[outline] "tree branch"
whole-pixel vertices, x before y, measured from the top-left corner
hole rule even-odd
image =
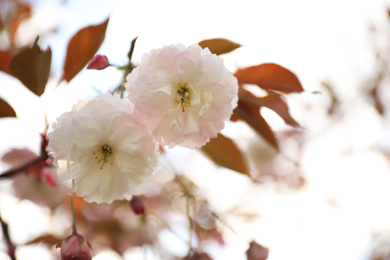
[[[35,159],[16,168],[11,169],[7,171],[0,175],[0,179],[8,178],[13,177],[13,176],[23,172],[30,167],[35,165],[41,161],[48,159],[44,156],[40,156],[42,157],[38,157]]]
[[[8,230],[8,224],[6,224],[2,219],[0,215],[0,222],[2,230],[3,236],[5,240],[6,241],[8,254],[11,259],[12,260],[16,260],[15,251],[15,245],[11,242]]]

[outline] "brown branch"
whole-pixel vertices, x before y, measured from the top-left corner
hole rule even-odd
[[[11,259],[12,260],[16,260],[15,251],[15,245],[11,242],[8,229],[8,224],[4,222],[0,215],[0,222],[4,239],[5,239],[7,246],[8,251],[7,249],[8,254]]]
[[[40,156],[42,157],[38,157],[31,161],[20,166],[16,168],[11,169],[7,171],[2,174],[0,174],[0,179],[9,178],[14,176],[18,174],[23,172],[30,167],[35,165],[41,161],[47,159],[46,156]]]

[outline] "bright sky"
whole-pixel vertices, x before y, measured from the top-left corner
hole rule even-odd
[[[390,2],[378,0],[319,0],[277,1],[253,0],[200,0],[196,1],[174,0],[148,0],[144,1],[108,0],[69,1],[65,7],[60,8],[56,1],[37,1],[39,8],[32,20],[35,30],[48,31],[58,26],[58,34],[42,38],[42,44],[50,45],[55,55],[52,62],[55,76],[59,77],[68,39],[79,29],[92,23],[99,23],[111,13],[106,39],[99,53],[107,55],[111,63],[121,65],[125,61],[131,40],[138,35],[137,45],[133,56],[135,61],[139,61],[143,53],[166,44],[181,43],[188,45],[210,38],[222,37],[241,44],[243,47],[223,57],[228,68],[233,71],[237,68],[267,62],[275,62],[295,72],[308,92],[289,97],[293,116],[306,128],[307,144],[302,148],[301,169],[309,184],[299,192],[286,194],[277,194],[272,187],[254,187],[243,178],[217,171],[214,175],[196,175],[200,158],[191,157],[189,174],[206,190],[215,206],[221,209],[250,192],[252,198],[246,207],[259,209],[262,217],[257,223],[242,224],[234,219],[230,219],[242,237],[227,233],[227,252],[218,252],[218,259],[245,259],[243,253],[248,245],[242,241],[252,238],[270,248],[269,260],[299,259],[304,260],[343,260],[347,259],[358,260],[368,259],[372,232],[390,230],[390,174],[388,160],[374,149],[382,139],[383,129],[381,120],[357,93],[362,81],[373,74],[373,58],[369,33],[369,24],[377,24],[381,28],[388,24],[385,8]],[[23,147],[27,139],[33,144],[38,140],[32,129],[41,130],[44,122],[41,114],[45,110],[51,120],[67,109],[79,98],[89,98],[96,94],[95,89],[105,91],[117,85],[120,75],[111,68],[102,71],[84,71],[67,86],[61,85],[54,91],[55,80],[51,81],[48,92],[39,100],[25,92],[19,82],[0,73],[0,95],[14,106],[22,122],[7,119],[0,122],[0,154],[4,153],[9,147]],[[323,96],[308,93],[320,89],[321,80],[330,80],[337,88],[349,116],[338,122],[331,122],[325,119],[324,107],[327,103]],[[27,24],[20,29],[20,43],[33,41],[36,32]],[[250,132],[239,132],[244,141],[251,140]],[[225,182],[217,191],[214,184],[221,180],[222,175]],[[275,119],[274,128],[280,128],[280,121]],[[293,155],[294,148],[287,149],[285,153]],[[234,183],[236,191],[232,196],[231,190]],[[311,110],[306,110],[301,104],[307,105]],[[31,115],[32,108],[38,111]],[[128,254],[129,258],[133,256],[133,251]],[[271,112],[270,121],[275,118]]]

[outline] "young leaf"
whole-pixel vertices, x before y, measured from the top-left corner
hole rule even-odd
[[[228,53],[242,46],[238,44],[225,39],[219,38],[214,38],[216,39],[212,39],[204,40],[198,43],[202,48],[204,48],[208,47],[211,52],[217,55]]]
[[[75,34],[70,41],[67,48],[67,52],[64,65],[64,71],[61,80],[65,80],[68,82],[82,70],[94,56],[100,47],[104,40],[107,26],[109,19],[98,25],[92,26],[87,27],[82,29]]]
[[[12,57],[12,53],[9,51],[0,51],[0,71],[2,71],[10,75],[12,75],[12,73],[9,67]]]
[[[211,139],[206,145],[201,148],[203,152],[205,152],[217,165],[222,166],[246,175],[250,176],[250,174],[245,161],[242,154],[232,140],[220,134],[215,138]]]
[[[234,111],[233,111],[235,120],[236,118],[243,120],[247,123],[257,132],[264,138],[277,150],[279,150],[278,144],[274,134],[270,127],[260,113],[259,107],[244,103],[239,101],[238,105]]]
[[[131,44],[128,54],[129,63],[131,62],[133,53],[137,39],[139,37],[135,37],[132,41]]]
[[[20,51],[13,56],[10,63],[10,69],[13,75],[17,78],[31,91],[40,97],[44,93],[45,87],[49,77],[51,62],[52,53],[50,48],[44,51],[42,51],[38,45],[38,41],[39,37],[37,37],[34,43],[31,48],[25,48]]]
[[[256,84],[261,88],[267,90],[272,90],[279,91],[283,93],[302,92],[303,89],[299,80],[296,75],[287,69],[279,65],[272,63],[267,63],[238,70],[235,75],[239,82],[247,84]]]
[[[14,110],[7,102],[0,98],[0,118],[7,117],[16,117],[16,114]]]
[[[245,103],[251,104],[259,108],[263,106],[269,108],[275,112],[284,120],[286,124],[296,127],[300,126],[291,116],[289,113],[289,109],[283,95],[273,91],[267,91],[268,95],[263,97],[257,97],[248,91],[241,89],[239,96],[240,102]]]

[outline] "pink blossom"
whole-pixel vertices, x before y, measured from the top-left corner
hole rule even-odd
[[[65,199],[67,190],[64,184],[58,181],[58,179],[55,168],[50,166],[51,162],[50,158],[46,160],[42,158],[35,164],[29,167],[25,170],[25,174],[18,174],[13,177],[13,186],[16,197],[22,200],[26,199],[38,204],[47,206],[54,208],[61,204]],[[13,168],[19,167],[19,166],[37,159],[39,157],[33,152],[27,149],[12,149],[1,158],[2,161],[8,164]]]
[[[148,125],[149,129],[160,144],[172,147],[178,145],[190,148],[197,148],[203,146],[210,138],[214,138],[224,127],[225,123],[230,117],[237,104],[238,81],[225,67],[221,58],[207,50],[197,45],[187,48],[180,43],[153,50],[144,56],[139,66],[134,69],[127,77],[126,89],[127,89],[133,115],[136,119]]]

